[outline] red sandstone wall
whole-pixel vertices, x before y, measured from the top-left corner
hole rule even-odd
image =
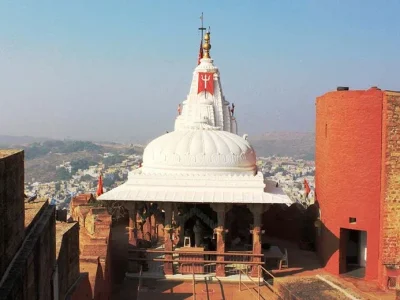
[[[383,107],[383,121],[382,119],[383,134],[382,161],[384,162],[382,166],[381,215],[381,247],[382,251],[380,259],[380,264],[387,265],[395,265],[400,267],[400,173],[400,93],[385,92]],[[382,265],[380,282],[383,287],[387,287],[387,276],[388,270]],[[397,270],[398,281],[400,284],[400,270]],[[389,274],[392,276],[395,274]]]
[[[328,271],[335,274],[339,274],[339,240],[340,228],[363,230],[367,231],[367,258],[366,279],[376,279],[378,274],[380,193],[381,168],[382,106],[383,92],[375,89],[364,91],[350,91],[330,92],[316,99],[316,188],[317,198],[321,211],[321,218],[323,226],[319,239],[318,250],[320,256]],[[349,224],[349,217],[357,218],[356,224]]]
[[[79,265],[79,228],[78,223],[75,223],[70,229],[63,234],[59,254],[57,260],[58,269],[59,291],[59,299],[64,299],[66,296],[69,290],[76,282],[80,278]]]
[[[7,267],[23,241],[25,232],[24,223],[24,155],[23,151],[7,150],[1,150],[0,153],[0,274],[4,274]]]
[[[93,298],[92,291],[90,283],[87,272],[86,274],[81,274],[79,281],[80,282],[77,282],[76,286],[72,292],[71,290],[71,294],[64,299],[69,300],[92,300]]]
[[[52,289],[51,282],[56,260],[55,256],[56,252],[55,229],[55,206],[50,206],[47,201],[45,207],[39,213],[42,215],[38,219],[36,225],[25,239],[26,242],[15,260],[9,274],[0,288],[0,299],[32,299],[33,295],[38,297],[36,298],[45,300],[52,299]]]

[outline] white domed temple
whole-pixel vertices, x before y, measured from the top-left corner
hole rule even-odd
[[[142,167],[129,173],[128,181],[102,195],[97,199],[108,201],[121,201],[129,212],[130,274],[137,273],[141,264],[149,274],[166,275],[192,273],[214,273],[218,276],[226,276],[230,265],[239,260],[252,269],[252,274],[257,274],[257,265],[261,264],[262,258],[261,238],[262,216],[271,204],[277,203],[290,205],[292,202],[275,183],[264,180],[262,173],[257,171],[256,154],[245,136],[239,136],[234,111],[234,105],[225,100],[221,86],[220,73],[210,56],[210,32],[206,32],[201,51],[202,57],[194,71],[189,94],[184,102],[179,105],[174,131],[165,134],[151,141],[144,150]]]

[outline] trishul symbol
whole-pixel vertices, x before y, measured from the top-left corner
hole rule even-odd
[[[210,81],[211,77],[210,79],[211,75],[203,75],[202,74],[201,79],[204,83],[204,87],[206,91],[207,89],[207,82]]]

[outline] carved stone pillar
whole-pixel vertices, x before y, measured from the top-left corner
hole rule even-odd
[[[152,242],[156,242],[157,238],[156,229],[157,225],[156,222],[156,218],[154,214],[153,215],[152,214],[150,218],[151,228],[151,238]]]
[[[214,232],[216,235],[217,244],[216,249],[217,254],[216,261],[217,259],[216,270],[216,276],[220,277],[224,277],[226,276],[225,269],[225,264],[223,263],[217,263],[219,262],[223,262],[225,259],[224,255],[217,255],[220,253],[225,253],[225,234],[227,230],[225,230],[225,220],[226,208],[225,204],[221,203],[217,203],[219,204],[212,204],[211,206],[213,210],[217,212],[217,228],[214,229]]]
[[[261,230],[262,224],[262,216],[265,211],[270,207],[264,204],[249,204],[248,206],[249,210],[253,213],[254,222],[253,226],[253,230],[250,230],[250,232],[253,236],[253,249],[252,253],[258,255],[262,254],[262,241],[261,234],[264,232]],[[260,277],[258,265],[253,265],[251,271],[251,277]],[[252,262],[262,262],[262,256],[253,257]]]
[[[129,240],[129,244],[133,246],[137,246],[137,207],[135,202],[130,202],[125,205],[125,206],[129,213],[129,223],[128,232]]]
[[[149,242],[151,242],[151,218],[149,215],[146,219],[145,223],[143,227],[143,239]]]
[[[137,221],[137,226],[136,224],[137,232],[137,240],[139,240],[139,241],[144,239],[144,231],[143,233],[144,227],[145,224],[144,224],[141,213],[143,210],[144,204],[143,202],[139,202],[136,206],[137,206],[137,211],[136,218],[140,217],[139,218],[139,221]]]
[[[132,249],[136,249],[137,245],[137,224],[136,220],[137,214],[137,207],[135,202],[125,202],[124,207],[128,210],[129,214],[129,218],[128,237],[128,250],[134,248]],[[139,269],[138,262],[134,260],[139,256],[138,253],[128,253],[128,259],[129,257],[127,271],[130,272],[134,273],[139,271]]]
[[[162,207],[160,207],[164,210],[165,214],[164,229],[164,250],[167,251],[173,251],[172,232],[172,215],[173,207],[172,203],[162,203]],[[167,275],[173,275],[173,264],[171,261],[167,261],[165,262],[164,263],[164,273]],[[168,260],[172,260],[174,256],[170,253],[166,253],[165,255],[165,259]]]
[[[183,239],[181,238],[180,221],[178,206],[179,205],[173,205],[173,224],[175,225],[174,228],[172,235],[173,245],[177,246]]]

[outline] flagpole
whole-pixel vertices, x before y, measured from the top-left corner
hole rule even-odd
[[[203,12],[202,12],[200,17],[201,23],[201,27],[199,29],[201,32],[201,42],[203,42],[203,33],[206,29],[205,27],[204,29],[203,20]]]
[[[207,29],[204,26],[203,20],[204,18],[203,12],[202,12],[200,17],[201,23],[201,27],[197,29],[201,31],[201,48],[203,44],[204,32]],[[207,98],[207,92],[205,89],[205,98]]]

